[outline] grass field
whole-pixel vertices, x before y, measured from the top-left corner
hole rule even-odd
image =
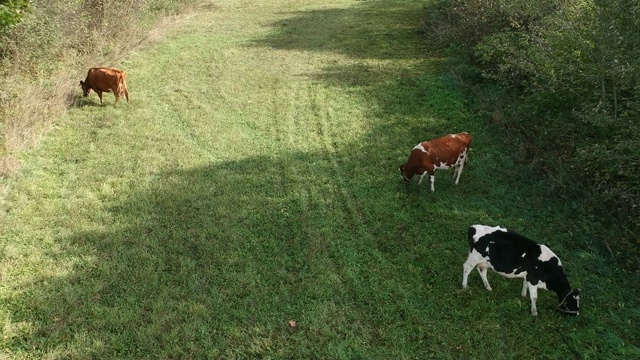
[[[78,87],[76,105],[36,149],[21,154],[21,175],[10,181],[11,194],[4,204],[0,242],[0,359],[281,359],[561,359],[640,359],[639,277],[618,268],[601,240],[585,232],[591,220],[579,200],[556,197],[550,182],[512,156],[517,150],[473,115],[443,59],[429,52],[428,35],[418,31],[425,0],[364,1],[350,0],[271,1],[218,0],[182,17],[156,41],[127,56],[118,67],[127,70],[131,102],[114,104],[109,93],[101,107],[96,96],[82,98]],[[486,292],[477,273],[471,274],[468,290],[461,290],[462,265],[466,258],[466,228],[473,223],[507,226],[550,246],[562,260],[571,285],[582,289],[581,316],[569,318],[554,310],[557,301],[553,292],[540,292],[537,319],[529,315],[529,300],[520,298],[521,282],[490,274],[494,291]],[[437,172],[434,194],[425,185],[405,187],[397,171],[416,142],[460,130],[475,136],[469,163],[457,187],[451,181],[452,172]]]

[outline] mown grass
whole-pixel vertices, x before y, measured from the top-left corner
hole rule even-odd
[[[555,199],[547,183],[526,166],[514,162],[510,144],[473,116],[440,58],[430,56],[424,34],[417,32],[423,1],[280,1],[218,1],[151,46],[124,60],[132,102],[114,105],[111,93],[102,107],[95,96],[82,100],[37,149],[21,154],[21,175],[13,182],[0,241],[2,245],[0,294],[3,356],[18,359],[65,358],[367,358],[638,358],[638,276],[618,271],[601,242],[582,231],[589,219],[579,200]],[[556,298],[546,291],[538,299],[539,318],[530,317],[528,300],[519,298],[521,283],[491,275],[494,292],[488,293],[475,273],[466,292],[460,288],[462,265],[466,257],[466,228],[473,223],[502,224],[549,245],[561,258],[572,285],[583,288],[582,315],[571,319],[554,311]],[[425,186],[404,187],[396,170],[418,140],[464,130],[475,135],[470,165],[456,187],[446,172],[437,173],[435,194]]]

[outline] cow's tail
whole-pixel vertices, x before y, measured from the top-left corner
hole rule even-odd
[[[464,133],[466,138],[464,142],[464,145],[466,149],[465,164],[467,164],[469,160],[469,154],[471,149],[470,147],[472,142],[472,138],[470,134],[466,133]]]
[[[120,71],[121,76],[119,80],[118,89],[119,94],[122,94],[124,91],[124,93],[128,103],[129,101],[129,96],[127,87],[126,82],[126,74],[124,71]]]

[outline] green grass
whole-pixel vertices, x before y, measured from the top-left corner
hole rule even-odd
[[[0,357],[20,359],[231,358],[364,359],[531,358],[640,359],[638,274],[620,271],[600,240],[588,236],[589,218],[580,201],[557,198],[546,180],[512,158],[513,147],[473,116],[440,58],[430,56],[425,35],[417,31],[424,1],[275,1],[261,2],[225,0],[202,9],[158,41],[123,60],[132,101],[113,105],[113,95],[106,94],[106,106],[99,106],[97,97],[83,98],[35,150],[23,153],[21,175],[12,182],[0,237],[0,319],[2,323]],[[529,316],[529,300],[519,298],[521,282],[490,275],[494,292],[486,292],[475,272],[470,278],[470,289],[461,290],[462,265],[466,257],[466,228],[474,223],[503,224],[549,245],[561,257],[571,284],[583,289],[581,316],[571,319],[555,311],[555,294],[543,291],[538,301],[539,318]],[[418,141],[465,129],[475,135],[470,162],[457,187],[448,172],[437,173],[435,194],[426,185],[405,187],[396,170]]]

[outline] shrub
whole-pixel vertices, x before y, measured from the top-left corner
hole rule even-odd
[[[595,219],[602,219],[603,229],[597,229],[598,224],[594,224],[594,231],[606,231],[620,239],[620,247],[626,241],[639,242],[636,234],[640,228],[640,159],[640,123],[638,119],[640,108],[640,33],[640,4],[636,1],[626,0],[502,1],[455,1],[440,1],[427,16],[426,24],[438,28],[426,32],[437,34],[441,45],[456,44],[464,53],[469,65],[475,67],[482,77],[471,79],[473,86],[491,90],[496,95],[490,96],[483,91],[474,92],[478,97],[490,100],[480,104],[482,114],[500,114],[500,121],[494,121],[524,146],[524,161],[537,161],[544,157],[548,174],[566,173],[557,187],[594,205],[590,210]],[[572,179],[581,179],[580,184]]]
[[[29,8],[29,2],[26,0],[5,0],[0,5],[0,31],[4,31],[5,29],[10,28],[21,22],[25,13],[26,13]]]

